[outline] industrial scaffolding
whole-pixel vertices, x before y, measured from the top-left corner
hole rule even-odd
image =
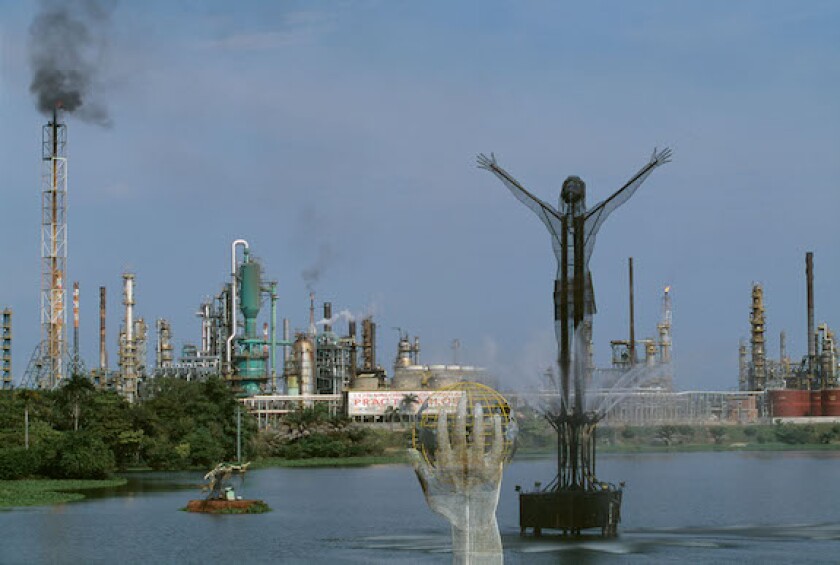
[[[12,385],[12,310],[8,308],[4,308],[0,313],[0,386],[4,389],[10,389]]]
[[[41,322],[41,342],[33,356],[28,384],[44,388],[54,388],[65,377],[66,347],[65,335],[66,331],[66,295],[65,284],[67,253],[67,186],[66,125],[60,122],[60,108],[54,108],[52,120],[43,126],[42,133],[41,266],[40,318]]]

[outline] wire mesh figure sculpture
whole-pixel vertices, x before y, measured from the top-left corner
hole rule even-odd
[[[590,448],[586,445],[587,428],[591,428],[597,421],[597,415],[585,415],[583,402],[586,374],[582,344],[588,343],[586,328],[591,328],[591,318],[596,310],[591,276],[588,267],[598,231],[610,214],[629,199],[656,168],[670,161],[671,151],[667,148],[661,151],[654,150],[649,161],[626,183],[609,197],[591,208],[586,207],[586,185],[578,176],[570,176],[563,182],[557,209],[541,200],[526,189],[511,175],[498,164],[494,155],[480,154],[477,159],[478,167],[490,171],[500,179],[516,198],[534,212],[548,229],[557,263],[557,271],[554,286],[555,330],[558,347],[558,364],[560,376],[560,406],[551,414],[545,414],[558,431],[558,483],[562,486],[586,486],[594,480],[594,471],[590,473],[586,460]],[[570,406],[570,378],[574,376],[574,406]],[[564,424],[577,419],[570,431]],[[573,360],[576,368],[572,372]],[[594,468],[594,450],[592,454]]]

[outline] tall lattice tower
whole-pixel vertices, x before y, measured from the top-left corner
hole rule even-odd
[[[41,241],[42,272],[41,281],[41,340],[40,356],[41,376],[36,384],[42,388],[54,388],[65,376],[66,340],[66,294],[65,285],[67,254],[67,182],[66,125],[60,121],[62,111],[58,107],[53,110],[52,120],[43,126],[42,139],[42,204]]]

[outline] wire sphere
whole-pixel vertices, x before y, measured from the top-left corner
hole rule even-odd
[[[483,384],[466,381],[443,387],[428,397],[418,411],[416,423],[412,435],[412,447],[418,451],[429,465],[435,466],[435,454],[437,450],[437,430],[439,413],[445,412],[450,443],[455,435],[457,409],[460,399],[466,394],[466,420],[467,443],[470,447],[475,441],[473,432],[475,425],[475,405],[480,404],[482,408],[484,447],[485,455],[492,449],[494,437],[494,416],[498,414],[501,418],[503,439],[503,453],[505,463],[513,457],[518,429],[509,404],[499,392]]]

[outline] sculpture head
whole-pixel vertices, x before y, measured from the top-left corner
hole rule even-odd
[[[560,198],[561,196],[561,203],[574,204],[583,200],[585,196],[585,183],[578,176],[569,176],[563,183]]]

